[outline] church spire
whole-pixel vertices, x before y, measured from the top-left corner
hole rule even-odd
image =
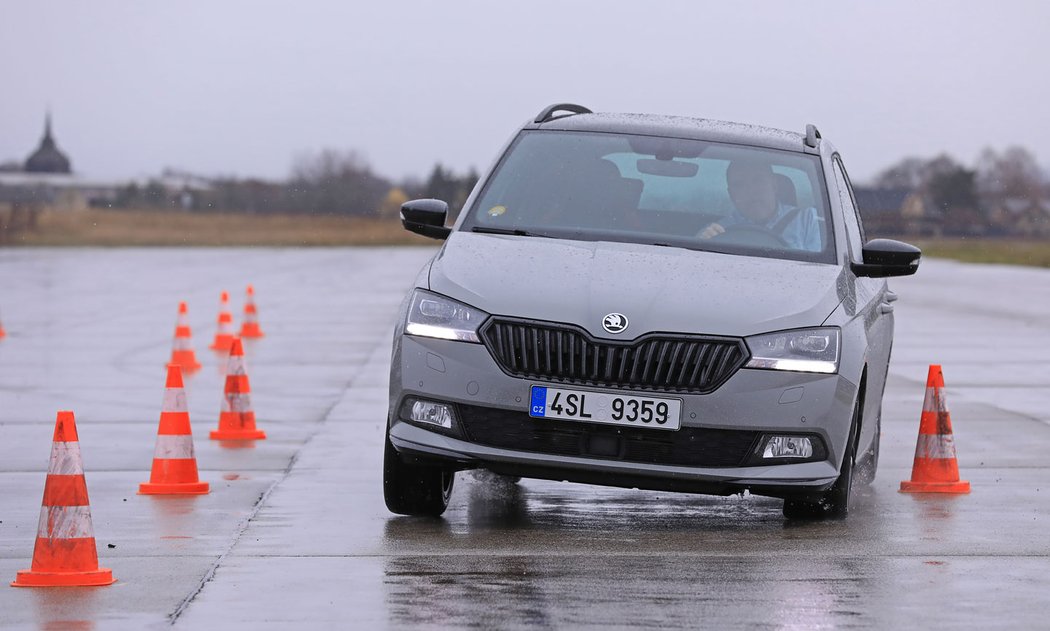
[[[69,159],[59,150],[53,137],[52,126],[52,118],[50,108],[46,110],[44,135],[37,150],[28,158],[23,169],[28,172],[59,173],[71,173],[71,165]]]

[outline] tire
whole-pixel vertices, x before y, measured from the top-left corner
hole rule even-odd
[[[891,342],[887,357],[887,362],[883,377],[883,388],[880,398],[879,410],[876,419],[875,432],[871,447],[866,454],[866,458],[857,466],[856,481],[859,485],[869,486],[874,482],[877,472],[880,451],[881,435],[882,398],[884,394],[888,376],[889,367],[892,356],[893,346]]]
[[[388,437],[385,442],[383,487],[386,506],[392,513],[404,515],[437,517],[443,514],[448,505],[454,482],[454,472],[436,465],[414,465],[403,462]]]
[[[879,460],[881,436],[881,409],[879,417],[876,421],[875,434],[871,448],[867,453],[867,457],[862,464],[857,465],[855,477],[856,483],[866,486],[871,485],[876,477]]]
[[[850,432],[840,471],[840,475],[832,487],[816,499],[787,498],[784,503],[783,513],[786,518],[797,519],[842,518],[848,516],[849,504],[855,474],[857,433],[860,417],[860,400],[854,410]]]

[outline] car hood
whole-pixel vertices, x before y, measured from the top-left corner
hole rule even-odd
[[[576,241],[546,238],[479,234],[455,231],[432,263],[429,278],[430,289],[493,314],[576,324],[597,337],[628,340],[649,332],[680,332],[712,335],[745,336],[769,331],[821,325],[840,302],[840,266],[766,258],[740,256],[630,243]],[[621,335],[608,334],[602,327],[603,316],[614,312],[626,315],[630,325]]]

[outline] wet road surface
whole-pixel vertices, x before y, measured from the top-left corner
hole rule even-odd
[[[384,509],[380,485],[390,335],[398,303],[432,249],[0,250],[0,314],[9,336],[0,343],[0,579],[5,584],[30,562],[56,410],[73,409],[77,418],[100,558],[119,581],[109,588],[30,589],[0,587],[0,628],[285,628],[289,626],[482,627],[840,628],[1042,626],[1050,579],[1050,471],[1045,454],[1050,445],[1050,273],[1046,271],[925,261],[918,276],[891,282],[897,294],[897,335],[885,403],[880,471],[873,487],[860,490],[848,520],[798,524],[783,520],[780,500],[752,497],[717,498],[525,480],[518,484],[461,473],[443,520],[394,517]],[[212,494],[193,498],[156,498],[134,494],[149,472],[177,301],[188,300],[201,371],[186,381],[198,461]],[[254,282],[265,338],[247,345],[254,410],[269,438],[250,449],[228,449],[206,438],[217,422],[222,386],[218,357],[208,350],[220,290],[230,289],[237,310],[245,284]],[[962,475],[974,488],[969,496],[914,496],[895,492],[910,473],[928,363],[943,363]]]

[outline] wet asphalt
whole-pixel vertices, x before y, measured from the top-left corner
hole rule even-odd
[[[895,280],[897,333],[884,411],[881,465],[873,487],[858,490],[850,517],[840,522],[785,522],[779,500],[754,497],[706,497],[526,480],[516,484],[485,476],[459,473],[450,508],[442,520],[392,516],[382,504],[381,466],[390,337],[398,305],[432,248],[402,249],[44,249],[0,251],[0,317],[9,335],[0,346],[0,627],[16,629],[248,628],[629,627],[752,629],[1044,627],[1050,575],[1050,359],[1050,271],[925,260],[917,277]],[[56,410],[76,412],[99,555],[119,582],[104,588],[20,589],[5,586],[30,563]],[[149,471],[178,300],[188,300],[196,352],[205,367],[186,382],[200,475],[213,486],[206,497],[160,498],[135,495]],[[206,438],[217,423],[222,387],[219,357],[207,350],[222,289],[230,290],[238,322],[245,284],[254,283],[265,337],[246,346],[253,406],[268,439],[238,450]],[[928,363],[942,363],[962,475],[974,489],[966,496],[904,495],[896,489],[910,474]]]

